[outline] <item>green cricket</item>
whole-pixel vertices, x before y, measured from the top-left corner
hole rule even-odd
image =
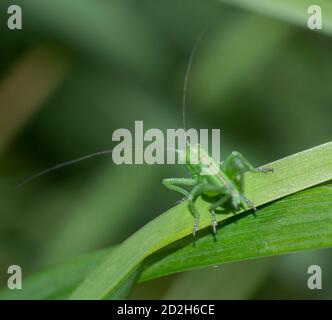
[[[247,172],[257,172],[262,173],[273,172],[273,169],[264,167],[260,168],[255,168],[241,153],[234,151],[228,156],[226,160],[220,163],[216,163],[212,157],[198,144],[194,146],[187,141],[186,147],[183,156],[184,160],[184,164],[191,178],[171,178],[163,179],[163,183],[166,188],[180,193],[186,197],[182,200],[188,200],[188,206],[194,218],[193,235],[195,236],[198,230],[199,222],[199,213],[195,205],[196,198],[202,195],[212,199],[217,199],[209,208],[211,215],[211,224],[214,235],[217,229],[217,223],[215,210],[224,206],[229,205],[236,211],[247,208],[248,207],[256,212],[256,208],[252,201],[246,198],[244,192],[244,174]],[[186,123],[185,119],[186,111],[186,94],[189,75],[195,52],[203,36],[203,34],[198,37],[191,53],[190,58],[186,70],[183,87],[182,112],[183,129],[186,130]],[[203,175],[203,169],[207,169],[215,174]],[[198,159],[197,163],[192,163],[192,158]],[[192,188],[190,192],[185,188]]]
[[[273,169],[264,167],[256,168],[242,155],[238,151],[233,151],[222,163],[218,163],[198,144],[192,146],[186,138],[186,143],[185,150],[174,150],[182,157],[182,161],[191,177],[189,178],[165,178],[162,182],[165,187],[171,190],[181,193],[188,202],[188,207],[194,218],[193,233],[195,237],[199,227],[199,213],[195,205],[195,200],[202,195],[215,201],[209,207],[211,215],[211,224],[214,235],[217,231],[216,209],[228,206],[236,211],[248,208],[257,211],[254,203],[245,197],[244,188],[244,174],[247,172],[255,172],[262,173],[273,172]],[[94,153],[72,160],[58,164],[29,177],[20,183],[17,187],[20,187],[45,174],[72,164],[95,157],[113,153],[112,149]],[[186,111],[186,94],[189,75],[195,52],[202,38],[202,34],[196,41],[191,53],[189,61],[186,70],[184,81],[182,99],[182,115],[183,129],[186,130],[186,123],[185,119]],[[201,174],[206,170],[214,173],[212,174]],[[198,159],[194,162],[190,159]],[[191,187],[191,191],[186,190]]]
[[[171,178],[163,179],[163,183],[165,187],[183,194],[188,202],[189,208],[194,217],[193,236],[198,231],[199,219],[199,213],[195,206],[195,199],[199,196],[203,195],[209,198],[218,198],[215,202],[210,205],[209,209],[211,213],[211,223],[214,234],[216,233],[217,223],[215,212],[216,209],[230,203],[232,208],[236,211],[240,210],[241,208],[246,209],[248,207],[256,211],[255,205],[248,199],[244,196],[244,173],[249,171],[263,173],[272,172],[274,169],[266,167],[258,168],[253,167],[247,159],[238,152],[234,151],[228,156],[226,160],[219,164],[214,161],[199,145],[193,146],[187,143],[185,154],[186,160],[191,156],[199,155],[199,163],[193,164],[188,161],[185,162],[185,166],[192,178]],[[211,175],[202,175],[201,173],[203,168],[211,168],[213,171],[218,166],[218,173]],[[192,187],[191,191],[187,191],[186,187]]]

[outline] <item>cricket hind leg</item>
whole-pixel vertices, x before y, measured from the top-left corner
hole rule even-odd
[[[221,168],[230,178],[235,180],[243,193],[244,189],[244,173],[249,171],[250,172],[264,173],[273,172],[274,170],[273,168],[263,167],[259,168],[255,168],[242,154],[234,150],[229,157],[221,164]],[[253,202],[242,195],[243,201],[246,205],[248,207],[256,212],[256,208]]]
[[[256,168],[240,153],[236,151],[233,151],[228,157],[221,165],[221,169],[231,178],[233,178],[240,173],[243,173],[248,171],[253,172],[266,173],[275,171],[273,170],[275,169],[266,167]]]
[[[246,196],[242,196],[242,198],[244,202],[249,208],[250,209],[252,209],[254,213],[254,216],[255,214],[257,210],[257,209],[253,202],[245,197]],[[246,209],[245,205],[244,208],[245,209]]]

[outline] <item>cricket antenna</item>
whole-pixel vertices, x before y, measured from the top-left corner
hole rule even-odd
[[[86,155],[75,159],[60,163],[33,175],[25,179],[17,185],[15,189],[17,189],[23,186],[40,177],[56,170],[69,166],[88,159],[100,156],[109,154],[113,152],[113,148],[108,150],[106,150]],[[182,125],[184,130],[186,130],[186,98],[188,83],[189,76],[195,54],[200,43],[202,39],[206,32],[202,32],[197,38],[193,47],[191,51],[190,57],[187,66],[183,85],[182,98]],[[175,149],[172,151],[180,152],[179,150]],[[166,150],[171,148],[162,148]]]
[[[188,82],[190,73],[192,66],[193,60],[198,47],[202,39],[206,32],[202,32],[197,38],[191,51],[190,57],[187,65],[184,80],[182,94],[182,126],[185,131],[186,129],[186,112],[187,98],[187,94]]]
[[[106,155],[113,153],[113,149],[109,149],[105,150],[93,153],[74,159],[55,165],[28,177],[19,183],[15,186],[15,189],[18,189],[38,178],[45,175],[49,173],[68,166],[75,164],[82,161],[101,156]],[[180,153],[182,151],[172,148],[161,148],[165,150],[169,150]],[[124,150],[133,150],[137,148],[135,148],[124,148]]]
[[[95,157],[112,153],[114,151],[111,149],[107,150],[105,150],[90,154],[71,160],[61,163],[58,164],[54,166],[44,170],[38,173],[27,178],[18,184],[15,188],[16,189],[20,188],[30,182],[42,176],[51,172],[67,166]]]

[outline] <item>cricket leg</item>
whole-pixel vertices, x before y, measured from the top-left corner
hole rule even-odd
[[[257,209],[252,201],[243,196],[242,197],[246,205],[251,209],[253,209],[254,213],[255,215],[255,213],[257,210]]]
[[[225,171],[231,178],[236,180],[243,193],[244,189],[244,173],[248,171],[253,172],[258,172],[265,173],[275,171],[271,168],[264,167],[262,168],[254,168],[251,164],[243,155],[238,152],[234,151],[225,161],[222,166]],[[251,200],[247,199],[243,196],[242,198],[243,202],[243,207],[244,209],[248,207],[256,212],[256,208],[254,204]]]
[[[217,219],[216,218],[215,211],[212,209],[210,209],[211,217],[211,223],[212,229],[214,234],[216,234],[216,229],[218,225]]]
[[[199,213],[195,205],[195,200],[197,197],[205,192],[216,192],[214,191],[220,192],[224,191],[224,189],[217,186],[211,185],[207,183],[203,183],[195,186],[190,193],[189,198],[189,208],[192,213],[194,217],[194,221],[193,234],[195,237],[197,230],[198,232],[199,217]]]
[[[240,172],[244,173],[244,172],[248,171],[253,172],[259,172],[264,173],[271,172],[275,171],[271,168],[264,167],[260,168],[256,168],[240,153],[236,151],[233,151],[227,159],[222,163],[221,168],[224,171],[232,178],[238,174]]]
[[[211,224],[213,231],[214,234],[216,234],[216,229],[218,224],[216,219],[215,210],[216,209],[227,201],[230,197],[229,195],[224,195],[223,197],[214,203],[210,206],[211,220]]]
[[[230,198],[230,195],[225,195],[222,197],[210,206],[210,210],[214,210],[221,206]]]
[[[184,190],[183,186],[195,186],[197,183],[197,179],[185,178],[168,178],[163,180],[162,182],[164,186],[169,189],[180,193],[184,195],[186,197],[184,198],[189,198],[190,193],[185,189]]]

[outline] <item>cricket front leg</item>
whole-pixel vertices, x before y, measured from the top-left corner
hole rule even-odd
[[[216,218],[215,211],[218,207],[222,206],[229,198],[230,200],[230,195],[224,195],[218,200],[210,206],[211,220],[211,224],[213,231],[214,234],[216,234],[216,230],[218,223]]]
[[[225,190],[224,189],[217,186],[211,185],[207,183],[202,183],[195,186],[190,193],[189,198],[189,208],[194,217],[193,237],[194,235],[195,237],[197,230],[198,232],[199,218],[200,216],[198,211],[195,205],[195,199],[200,195],[206,192],[222,192]],[[215,231],[216,225],[216,221],[214,213],[214,211],[212,212],[210,208],[210,211],[212,215],[212,226]],[[213,218],[214,215],[214,220]]]
[[[190,195],[189,191],[188,191],[183,187],[192,187],[196,185],[197,183],[197,179],[189,178],[168,178],[163,180],[162,182],[164,186],[169,189],[180,193],[185,196],[186,199],[188,199]]]

